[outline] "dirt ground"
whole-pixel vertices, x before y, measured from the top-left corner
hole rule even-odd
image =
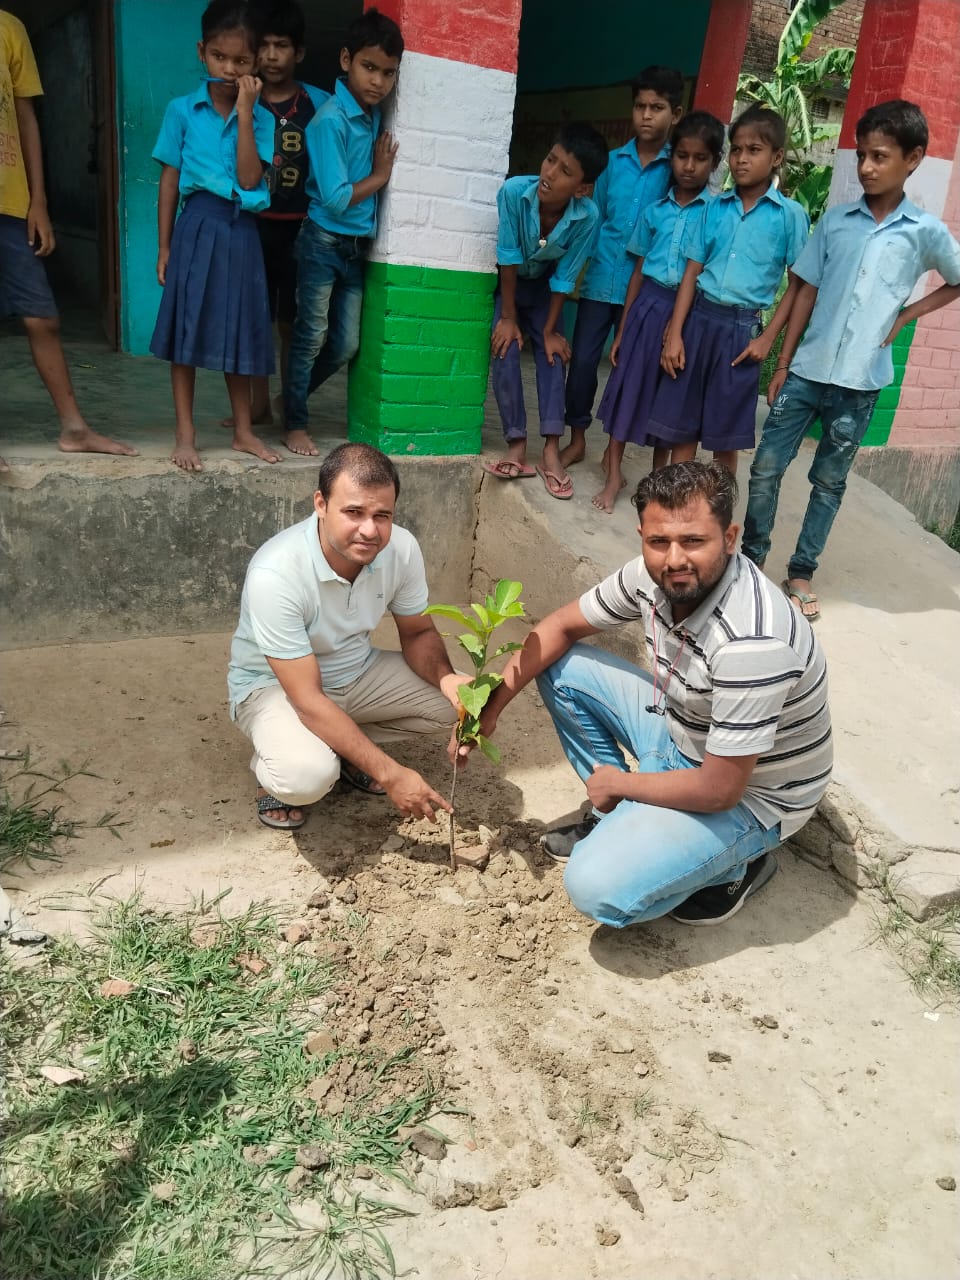
[[[297,835],[269,832],[254,822],[248,745],[227,718],[224,681],[228,636],[200,636],[15,652],[3,657],[6,716],[0,747],[30,747],[36,765],[85,764],[100,776],[70,783],[68,816],[90,821],[113,809],[127,822],[117,839],[96,831],[70,844],[63,865],[38,869],[6,885],[38,926],[54,933],[84,928],[83,894],[143,894],[148,902],[178,905],[231,888],[225,910],[265,898],[283,904],[321,940],[328,923],[355,912],[367,922],[356,944],[361,981],[340,1007],[344,1036],[360,1025],[372,995],[372,1031],[388,1039],[404,1008],[416,1010],[412,1035],[463,1115],[440,1118],[451,1144],[443,1161],[422,1160],[417,1194],[393,1197],[417,1212],[389,1231],[400,1271],[429,1280],[618,1280],[642,1274],[664,1280],[838,1278],[940,1280],[958,1276],[956,1195],[938,1188],[936,1178],[957,1174],[958,1020],[951,1011],[926,1009],[873,935],[873,909],[784,848],[779,875],[757,900],[723,928],[696,930],[666,920],[618,933],[578,917],[563,894],[561,871],[536,852],[539,832],[583,802],[582,789],[562,758],[543,708],[530,691],[501,729],[502,769],[476,760],[458,783],[458,824],[468,830],[489,827],[503,846],[485,873],[447,871],[441,835],[421,822],[401,821],[386,802],[353,794],[331,794]],[[447,790],[447,763],[441,744],[410,744],[398,755]]]

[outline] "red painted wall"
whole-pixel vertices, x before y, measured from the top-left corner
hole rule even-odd
[[[905,98],[921,105],[931,127],[928,155],[952,160],[960,123],[960,76],[957,59],[960,54],[960,0],[867,0],[839,146],[854,149],[856,121],[868,107],[888,99]]]
[[[464,4],[451,0],[367,0],[366,8],[373,4],[396,21],[403,32],[406,48],[413,51],[479,66],[515,73],[517,69],[521,0],[467,0]]]
[[[752,12],[752,0],[713,0],[694,97],[694,107],[709,111],[725,122],[730,120],[736,93],[736,87],[749,32]]]

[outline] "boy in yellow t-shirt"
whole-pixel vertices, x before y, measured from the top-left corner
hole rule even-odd
[[[59,449],[68,452],[91,452],[132,455],[137,451],[90,429],[76,402],[60,338],[58,313],[42,261],[55,247],[55,239],[46,203],[40,133],[31,99],[43,94],[36,63],[25,27],[10,13],[0,9],[0,316],[19,316],[23,321],[35,365],[51,397],[60,420]],[[0,471],[9,469],[0,458]]]

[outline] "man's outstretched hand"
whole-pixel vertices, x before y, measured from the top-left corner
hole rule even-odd
[[[437,822],[436,810],[440,809],[452,814],[452,806],[424,780],[421,775],[414,770],[397,765],[396,771],[388,778],[381,779],[388,797],[398,810],[405,815],[416,817],[425,817],[432,822]]]

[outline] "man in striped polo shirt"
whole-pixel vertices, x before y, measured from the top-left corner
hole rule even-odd
[[[729,918],[773,875],[778,865],[771,851],[808,821],[828,784],[833,762],[825,660],[808,622],[758,569],[735,551],[739,529],[732,521],[737,483],[724,467],[687,461],[652,473],[639,484],[633,500],[640,518],[642,555],[542,621],[511,660],[483,715],[483,730],[489,737],[504,706],[534,677],[570,762],[584,782],[592,808],[579,823],[546,833],[541,842],[551,857],[566,864],[565,887],[577,908],[599,922],[619,927],[669,914],[683,923],[708,926]],[[643,624],[653,667],[649,673],[597,648],[578,643],[591,634],[636,621]],[[639,763],[635,772],[626,763],[624,749]]]

